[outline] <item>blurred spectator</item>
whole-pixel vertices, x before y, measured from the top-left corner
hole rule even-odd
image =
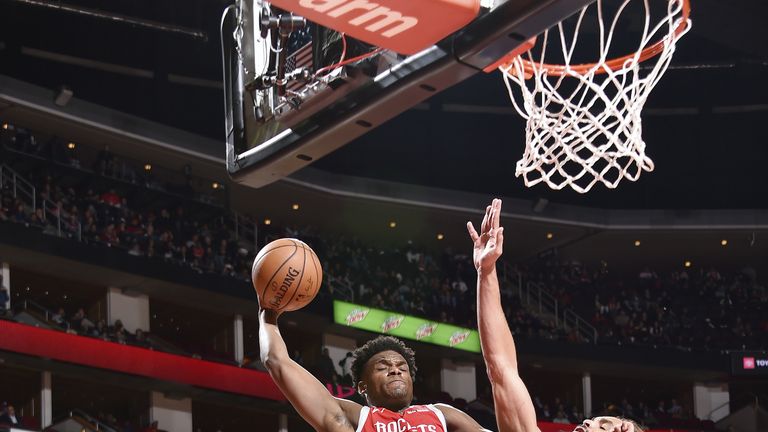
[[[89,333],[92,328],[94,327],[94,323],[88,319],[83,308],[79,308],[77,312],[73,316],[70,323],[74,328],[76,330],[85,333]]]
[[[5,315],[7,309],[7,305],[9,301],[10,298],[8,292],[5,288],[1,287],[0,288],[0,315]],[[0,275],[0,283],[2,282],[2,278]]]
[[[338,363],[342,371],[341,376],[341,384],[349,386],[354,386],[351,371],[351,367],[353,359],[353,353],[348,351],[344,358],[339,361]]]
[[[561,423],[566,424],[570,423],[570,421],[563,410],[559,410],[556,414],[554,418],[552,420],[553,423]]]
[[[106,321],[102,319],[98,321],[96,325],[92,328],[90,334],[91,336],[105,339],[108,338],[108,328],[106,324]]]
[[[333,361],[330,356],[328,348],[323,348],[322,353],[318,361],[317,366],[317,372],[322,382],[326,383],[334,381],[336,376],[336,370],[334,366]]]
[[[133,344],[143,347],[149,347],[149,344],[146,338],[146,336],[142,329],[136,329],[133,340]]]
[[[123,344],[127,342],[128,337],[128,333],[125,329],[121,320],[117,319],[115,322],[111,332],[110,337],[117,342]]]
[[[669,410],[668,408],[667,413],[671,416],[676,418],[680,418],[681,417],[683,413],[683,409],[682,408],[678,403],[676,399],[672,399],[670,405]]]
[[[9,425],[12,427],[20,427],[21,423],[21,417],[17,416],[15,410],[14,406],[9,404],[5,407],[4,411],[0,417],[0,425]]]
[[[464,411],[477,421],[482,426],[490,430],[496,429],[495,413],[493,407],[493,401],[490,388],[485,388],[475,400],[469,402],[464,409]]]
[[[59,307],[56,313],[54,313],[51,317],[51,321],[52,321],[60,326],[64,326],[66,321],[66,315],[63,307]]]

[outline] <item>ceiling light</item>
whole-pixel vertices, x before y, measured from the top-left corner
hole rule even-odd
[[[553,233],[550,232],[546,234],[546,238],[548,239],[552,239],[553,237]]]
[[[271,219],[267,218],[268,219],[264,219],[264,224],[267,225],[271,225]]]
[[[444,238],[444,234],[440,233],[437,234],[437,239],[439,240],[443,240]]]
[[[641,245],[641,241],[639,240],[635,240],[634,242],[634,246],[639,247]]]
[[[8,123],[3,123],[2,125],[2,129],[5,130],[7,130],[9,127]]]
[[[720,244],[723,246],[727,246],[728,242],[728,240],[726,239],[722,239],[724,240],[721,240]]]
[[[213,182],[212,184],[212,188],[214,189],[218,189],[220,188],[220,184],[217,182]]]
[[[67,146],[68,149],[72,150],[76,148],[76,144],[73,142],[69,142]]]
[[[295,210],[299,210],[300,206],[298,203],[294,203],[293,205],[292,203],[292,209]]]
[[[687,268],[691,267],[692,264],[691,261],[687,260],[684,262],[684,266]]]
[[[152,167],[152,165],[147,163],[144,167],[145,171],[151,171]]]
[[[395,228],[397,225],[395,221],[390,221],[389,223],[389,227],[391,228]]]

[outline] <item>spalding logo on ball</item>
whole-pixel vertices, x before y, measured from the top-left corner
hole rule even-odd
[[[318,257],[310,247],[300,240],[288,238],[273,241],[260,250],[255,259],[252,269],[252,281],[262,308],[283,312],[288,311],[294,311],[305,306],[316,296],[322,281],[322,269]]]

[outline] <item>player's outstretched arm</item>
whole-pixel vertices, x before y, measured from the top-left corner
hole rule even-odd
[[[309,423],[315,430],[323,432],[350,431],[355,429],[348,419],[358,417],[361,406],[354,402],[335,398],[330,394],[325,386],[306,370],[290,358],[286,346],[277,326],[278,314],[273,311],[261,309],[259,315],[259,339],[261,360],[277,385],[303,419]]]
[[[503,252],[503,228],[498,225],[501,211],[501,200],[494,199],[492,205],[488,206],[478,234],[471,222],[467,224],[468,232],[474,244],[473,259],[478,274],[477,299],[478,328],[480,335],[482,351],[493,393],[498,428],[500,432],[538,432],[535,410],[529,393],[519,374],[515,344],[502,309],[498,279],[496,271],[496,262]]]

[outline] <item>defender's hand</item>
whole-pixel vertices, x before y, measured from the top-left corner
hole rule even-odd
[[[467,227],[470,237],[474,244],[473,257],[474,264],[478,272],[488,272],[495,269],[495,264],[498,259],[503,253],[503,227],[499,227],[499,221],[501,210],[501,199],[494,199],[491,204],[486,208],[486,212],[481,225],[480,235],[475,229],[472,222],[467,222]]]

